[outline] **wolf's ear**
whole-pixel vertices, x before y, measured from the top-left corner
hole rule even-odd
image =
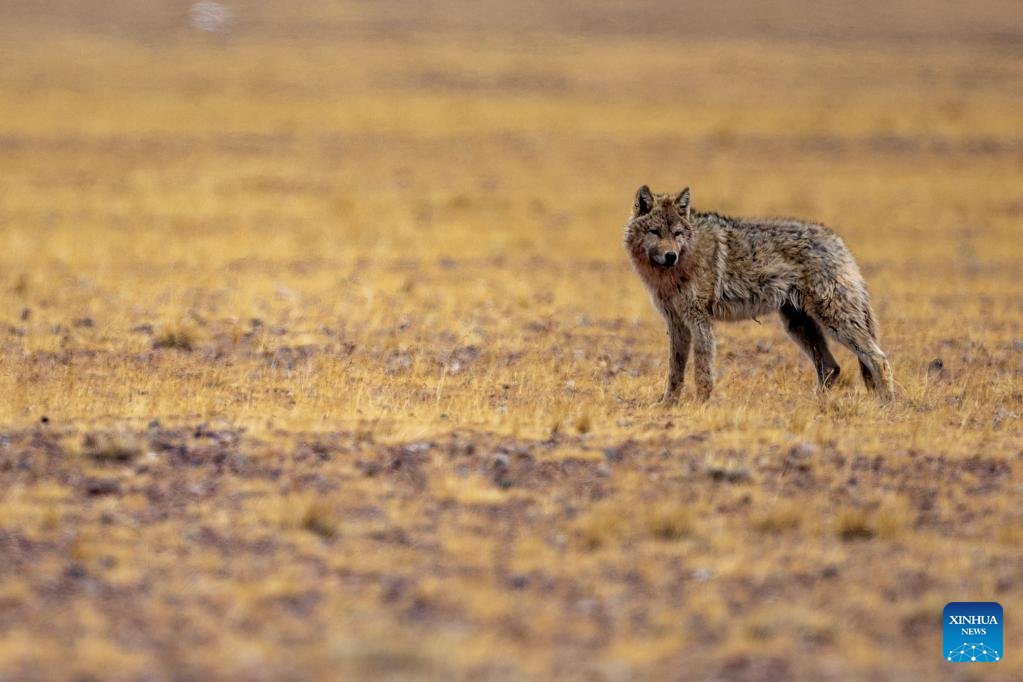
[[[637,190],[634,205],[634,216],[637,217],[644,215],[652,210],[654,201],[652,193],[650,189],[647,185],[643,185]]]
[[[686,220],[689,220],[690,216],[690,188],[688,186],[677,195],[675,199],[675,204],[679,214],[685,216]]]

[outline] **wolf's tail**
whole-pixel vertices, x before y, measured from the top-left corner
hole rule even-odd
[[[875,317],[869,299],[865,303],[863,312],[864,314],[865,326],[867,331],[873,340],[877,341],[879,331],[878,324]]]
[[[863,303],[863,322],[866,327],[866,333],[869,333],[874,340],[878,340],[878,333],[880,330],[878,327],[878,321],[876,317],[874,317],[874,309],[871,305],[871,300],[869,299]]]

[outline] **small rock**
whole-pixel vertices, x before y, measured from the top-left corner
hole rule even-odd
[[[808,459],[815,456],[819,453],[819,449],[815,444],[803,442],[792,446],[789,451],[790,458],[798,460]]]
[[[408,586],[407,581],[401,577],[391,576],[386,576],[382,582],[382,588],[381,598],[386,602],[393,602],[397,600],[407,592]]]
[[[245,454],[241,453],[233,453],[228,460],[231,471],[240,472],[245,470],[247,466],[248,460]]]
[[[751,480],[751,475],[749,471],[742,467],[738,467],[715,465],[707,465],[706,472],[709,477],[716,481],[722,481],[735,484],[744,483]]]
[[[88,316],[78,318],[72,321],[72,326],[78,328],[90,328],[94,326],[94,320]]]
[[[476,346],[465,346],[457,348],[450,353],[446,361],[446,365],[447,371],[451,374],[458,374],[462,372],[481,356],[481,350]]]
[[[111,478],[94,478],[90,477],[85,480],[85,489],[88,494],[95,496],[111,494],[119,494],[121,491],[120,483],[115,479]]]
[[[927,371],[929,376],[943,376],[944,372],[944,364],[942,358],[935,358],[928,364]]]
[[[993,421],[995,426],[1000,426],[1004,421],[1013,420],[1020,418],[1018,414],[1004,408],[999,408],[995,413]]]
[[[512,589],[519,590],[523,589],[528,586],[529,580],[528,576],[519,574],[520,575],[515,575],[510,578],[509,584]]]
[[[418,442],[406,444],[402,449],[406,454],[417,454],[427,452],[433,448],[433,442]]]
[[[65,574],[68,578],[75,579],[79,579],[84,578],[87,574],[84,567],[77,563],[73,563],[66,569]]]
[[[616,463],[622,461],[624,454],[624,446],[607,447],[602,450],[606,461]]]
[[[382,467],[378,462],[372,461],[364,461],[360,460],[356,462],[356,467],[361,470],[364,476],[369,477],[374,477],[381,473]]]
[[[695,581],[700,582],[706,582],[713,576],[713,572],[709,569],[705,568],[699,568],[692,573],[692,577]]]

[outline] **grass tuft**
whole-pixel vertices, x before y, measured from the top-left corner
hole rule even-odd
[[[334,539],[339,533],[340,523],[333,510],[323,503],[314,501],[307,506],[300,520],[300,527],[326,540]]]
[[[799,530],[803,524],[807,511],[805,505],[790,501],[782,501],[767,509],[754,513],[751,519],[751,527],[761,533],[772,534],[780,534]]]
[[[169,326],[163,330],[154,338],[152,346],[156,349],[170,349],[179,350],[187,352],[193,351],[197,344],[197,334],[193,327],[185,325]]]
[[[874,538],[878,533],[872,517],[864,510],[857,508],[847,508],[839,511],[835,517],[835,532],[843,541],[866,540]]]
[[[694,527],[693,517],[689,509],[680,504],[672,502],[656,505],[647,511],[645,521],[646,528],[650,535],[656,539],[666,541],[677,541],[688,537],[693,533]]]
[[[128,433],[111,433],[102,432],[87,435],[82,439],[81,454],[94,460],[99,463],[129,463],[143,453],[143,446],[138,437]]]

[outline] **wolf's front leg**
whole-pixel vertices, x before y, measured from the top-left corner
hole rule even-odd
[[[692,332],[694,352],[694,375],[698,400],[705,401],[709,399],[714,387],[714,372],[715,342],[713,326],[710,320],[700,320],[692,325]]]
[[[667,384],[665,391],[660,403],[666,405],[674,404],[680,396],[684,381],[684,376],[691,345],[691,333],[689,329],[680,319],[668,319],[669,350]]]

